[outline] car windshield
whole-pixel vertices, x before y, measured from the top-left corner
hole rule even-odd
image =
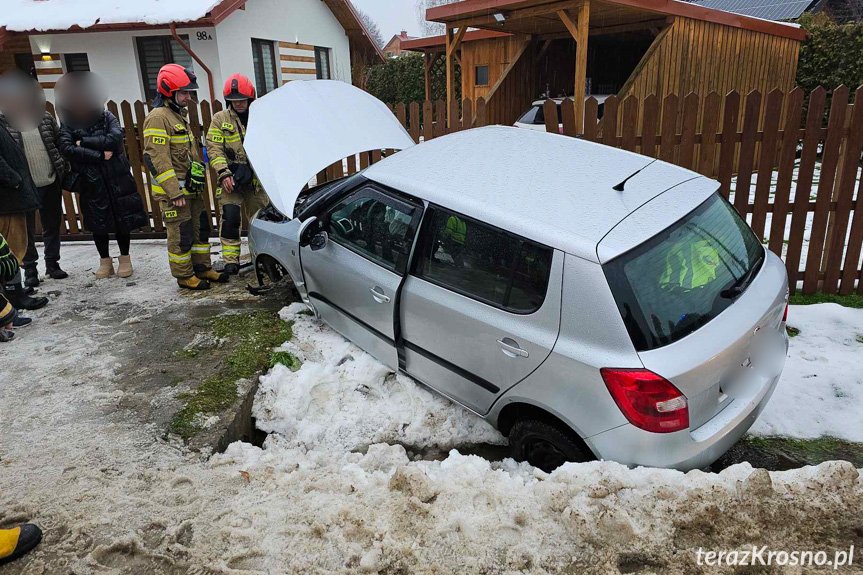
[[[544,110],[543,105],[539,104],[535,105],[519,118],[518,122],[524,124],[541,125],[545,124]],[[561,114],[561,107],[559,103],[557,106],[558,118],[558,124],[562,123]]]
[[[631,338],[638,351],[654,349],[678,340],[698,329],[731,305],[753,279],[763,262],[764,248],[746,223],[723,197],[715,194],[677,223],[630,251],[616,258],[603,266],[617,304]]]

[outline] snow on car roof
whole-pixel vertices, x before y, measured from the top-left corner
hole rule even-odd
[[[86,28],[97,24],[115,24],[140,23],[153,25],[192,21],[202,18],[222,0],[183,0],[179,1],[163,0],[88,0],[84,2],[77,0],[7,0],[0,16],[0,26],[5,26],[9,31],[50,30],[65,30],[75,26]]]
[[[369,179],[544,244],[593,261],[598,261],[596,244],[620,221],[643,204],[675,185],[702,176],[679,167],[626,151],[565,136],[501,126],[491,126],[454,133],[402,151],[368,168],[363,174]],[[627,183],[623,192],[612,189],[640,170]]]

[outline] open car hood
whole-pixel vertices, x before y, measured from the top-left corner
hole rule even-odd
[[[382,102],[366,92],[344,82],[327,80],[293,81],[254,101],[250,109],[249,124],[244,146],[252,166],[274,206],[286,216],[292,217],[295,203],[304,186],[319,172],[335,162],[355,154],[376,149],[404,149],[414,145],[413,140],[394,115]]]

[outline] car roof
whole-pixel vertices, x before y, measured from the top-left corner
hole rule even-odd
[[[554,248],[597,262],[597,243],[621,220],[647,202],[677,184],[703,176],[685,169],[630,152],[562,135],[500,126],[491,126],[463,131],[437,138],[400,152],[368,168],[364,174],[368,179]],[[657,233],[674,222],[657,222]],[[613,188],[629,178],[622,192]]]
[[[591,94],[593,95],[586,96],[585,100],[592,98],[596,99],[597,103],[600,104],[604,103],[612,94]],[[559,105],[567,98],[565,97],[557,97],[551,99]],[[535,100],[532,104],[532,106],[535,106],[544,104],[545,100]]]

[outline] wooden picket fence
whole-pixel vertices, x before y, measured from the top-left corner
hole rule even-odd
[[[556,102],[549,100],[544,103],[547,132],[576,137],[638,153],[682,166],[718,180],[722,191],[770,249],[785,260],[793,292],[801,285],[804,294],[819,291],[842,294],[863,293],[861,277],[861,248],[863,244],[863,195],[859,194],[861,159],[863,148],[863,107],[849,103],[850,90],[842,85],[829,93],[821,87],[810,93],[804,118],[804,94],[800,87],[786,94],[777,90],[764,97],[759,93],[698,96],[692,93],[681,99],[671,94],[661,103],[654,95],[639,101],[634,95],[620,102],[613,96],[606,100],[601,120],[597,101],[591,97],[585,104],[585,131],[577,135],[573,101],[563,100],[559,122]],[[417,144],[457,131],[487,125],[486,102],[466,100],[453,103],[454,117],[447,122],[445,101],[400,103],[390,108]],[[125,129],[126,145],[138,189],[149,208],[155,207],[149,199],[150,174],[143,167],[141,131],[147,107],[141,102],[116,104],[109,101],[108,108],[117,115]],[[339,161],[318,173],[311,186],[351,174],[390,155],[396,150],[373,150]],[[66,222],[64,239],[87,238],[73,197],[64,191]],[[190,118],[195,136],[199,138],[222,102],[190,107]],[[166,236],[158,208],[150,210],[150,225],[135,234],[134,238],[160,238]],[[215,175],[211,170],[207,195],[212,227],[216,231],[219,216],[214,194]],[[863,102],[863,86],[856,91],[853,102]]]

